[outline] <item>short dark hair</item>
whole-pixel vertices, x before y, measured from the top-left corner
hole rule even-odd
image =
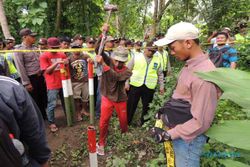
[[[228,38],[229,37],[227,33],[223,32],[218,32],[216,36],[217,37],[219,35],[224,35],[226,38],[227,40]]]
[[[60,43],[65,42],[71,43],[71,39],[67,36],[63,36],[59,38]]]
[[[155,46],[153,41],[149,41],[151,42],[147,42],[146,47],[148,50],[154,53],[158,50],[157,46]]]

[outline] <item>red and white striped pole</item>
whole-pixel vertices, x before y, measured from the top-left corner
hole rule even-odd
[[[64,100],[65,107],[67,120],[67,124],[68,126],[72,126],[73,124],[75,109],[74,104],[73,93],[71,79],[70,77],[69,66],[64,64],[65,63],[61,63],[60,65],[60,69],[62,84]]]
[[[89,98],[90,116],[90,125],[88,128],[88,141],[89,151],[90,167],[97,167],[98,165],[97,157],[96,146],[96,131],[94,123],[95,123],[94,103],[94,77],[93,72],[94,68],[93,67],[93,63],[89,62],[88,65],[88,73],[89,91]]]

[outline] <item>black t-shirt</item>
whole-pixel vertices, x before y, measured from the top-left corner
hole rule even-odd
[[[70,70],[71,78],[72,82],[80,82],[85,81],[85,83],[88,79],[88,65],[86,59],[87,58],[84,58],[81,54],[78,58],[74,58],[74,57],[72,54],[70,57]]]

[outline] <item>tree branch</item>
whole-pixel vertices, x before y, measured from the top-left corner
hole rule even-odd
[[[162,11],[160,11],[160,13],[158,15],[157,20],[160,21],[164,13],[164,12],[166,9],[170,4],[173,0],[168,0],[166,4],[162,7]]]

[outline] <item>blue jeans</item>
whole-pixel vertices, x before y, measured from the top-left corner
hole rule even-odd
[[[175,154],[175,161],[176,167],[200,167],[200,157],[202,153],[203,147],[207,140],[207,138],[206,136],[202,134],[194,139],[189,143],[185,142],[184,140],[180,138],[175,140],[173,140],[173,146]]]
[[[61,103],[64,111],[65,111],[64,102],[63,92],[62,89],[54,89],[52,90],[48,90],[47,93],[48,98],[47,113],[48,120],[50,124],[54,124],[55,123],[55,119],[54,112],[56,107],[56,103],[58,95],[60,96]]]
[[[96,99],[97,97],[96,102],[96,104],[95,108],[96,118],[99,119],[100,117],[100,115],[101,111],[100,113],[101,103],[101,98],[100,85],[100,81],[99,79],[97,90],[97,94]]]

